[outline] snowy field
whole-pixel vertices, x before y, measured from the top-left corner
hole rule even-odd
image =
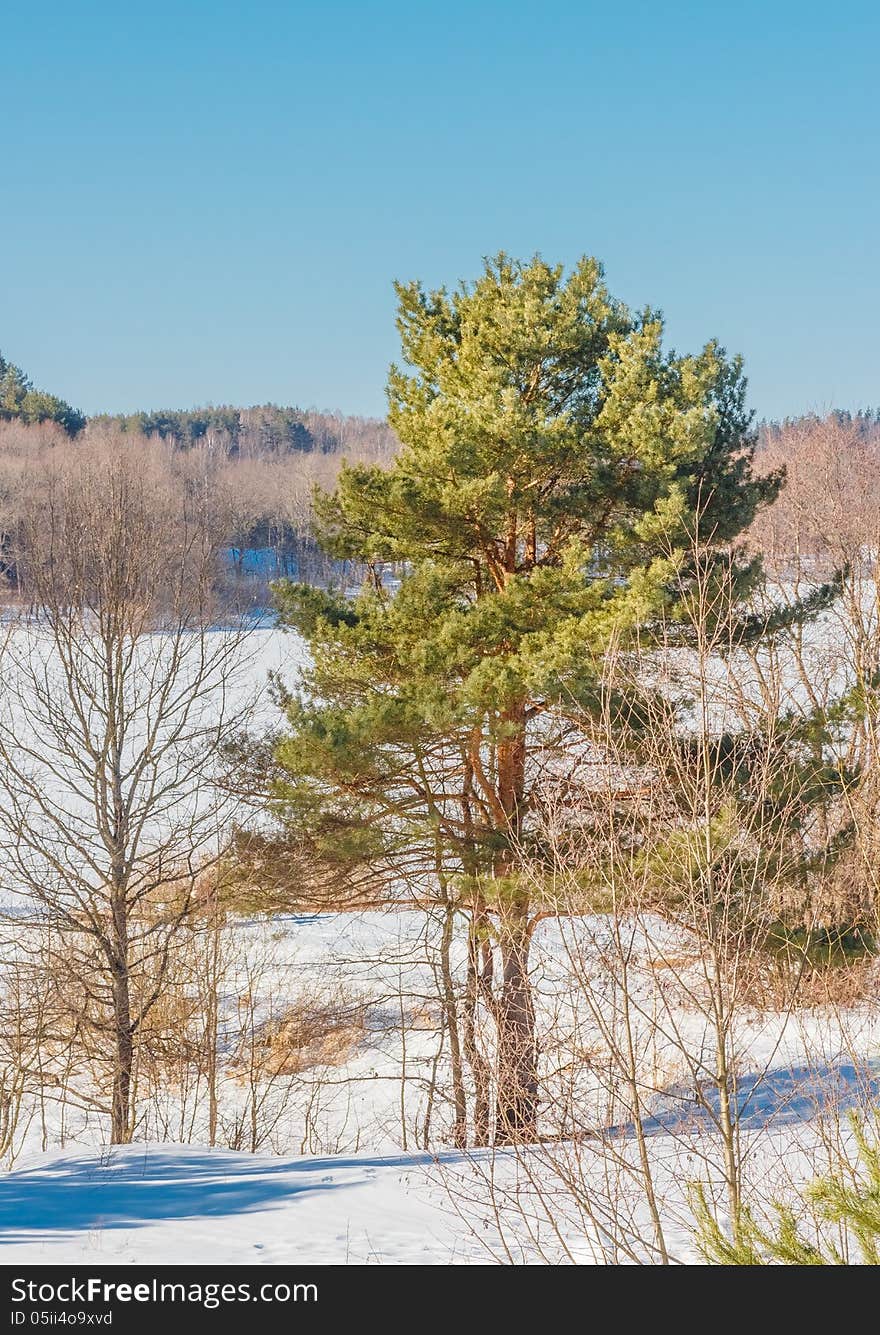
[[[452,1108],[437,981],[440,921],[411,909],[238,922],[225,935],[220,992],[227,1044],[216,1147],[208,1148],[203,1094],[171,1078],[142,1114],[135,1145],[108,1150],[106,1118],[85,1105],[60,1108],[51,1095],[27,1106],[0,1181],[0,1263],[317,1263],[352,1264],[608,1262],[655,1260],[651,1218],[631,1118],[608,1073],[606,1026],[620,1004],[608,963],[608,927],[602,918],[540,924],[531,956],[545,1079],[560,1112],[544,1126],[545,1142],[529,1150],[457,1152],[448,1147]],[[734,1107],[743,1174],[759,1207],[807,1182],[852,1143],[847,1111],[869,1109],[880,1094],[878,1018],[864,1003],[786,1012],[744,1006],[736,1019]],[[701,1077],[712,1069],[712,1036],[688,942],[657,918],[632,924],[627,962],[636,1017],[636,1065],[655,1194],[671,1259],[698,1262],[688,1193],[697,1181],[719,1200],[724,1165],[713,1096]],[[262,1066],[255,1080],[231,1036],[245,1000],[261,1025],[288,1023],[291,1006],[320,1003],[338,1019],[299,1065]],[[274,720],[264,687],[269,670],[292,676],[302,651],[293,637],[262,629],[250,633],[239,693],[257,700],[258,718]],[[464,963],[464,941],[456,938],[452,957],[460,978]]]
[[[140,1144],[99,1153],[76,1150],[32,1156],[0,1180],[0,1265],[43,1264],[371,1264],[626,1263],[629,1257],[610,1254],[562,1208],[555,1219],[541,1218],[542,1203],[528,1198],[527,1173],[507,1154],[423,1154],[268,1157],[174,1145]],[[699,1263],[683,1181],[695,1174],[691,1159],[669,1144],[658,1177],[670,1250],[678,1263]],[[820,1148],[819,1136],[802,1127],[799,1134],[767,1130],[754,1156],[750,1176],[757,1185],[780,1177],[779,1165],[808,1179]],[[515,1198],[526,1208],[499,1231],[489,1181],[501,1202]],[[629,1203],[633,1236],[651,1234],[647,1213]],[[597,1192],[603,1191],[604,1174],[597,1160],[594,1175]]]
[[[151,1126],[140,1129],[145,1142],[111,1150],[103,1144],[106,1122],[93,1114],[68,1118],[63,1144],[38,1150],[40,1130],[35,1120],[11,1172],[0,1178],[0,1263],[308,1263],[344,1264],[627,1263],[643,1243],[650,1260],[650,1224],[630,1125],[602,1120],[602,1087],[584,1090],[583,1110],[597,1134],[576,1143],[552,1142],[529,1150],[456,1152],[448,1147],[448,1103],[442,1068],[430,1148],[420,1148],[426,1089],[438,1043],[438,1028],[426,1018],[432,956],[421,913],[409,912],[295,918],[238,928],[242,959],[270,946],[275,968],[265,979],[269,996],[294,995],[339,984],[366,1003],[364,1030],[343,1063],[311,1068],[290,1083],[273,1133],[255,1154],[199,1144],[162,1143]],[[743,1030],[737,1096],[744,1174],[761,1204],[809,1180],[832,1161],[835,1147],[851,1142],[845,1112],[869,1107],[880,1091],[876,1022],[870,1014],[812,1011],[794,1015],[754,1013]],[[645,1121],[668,1245],[677,1262],[699,1262],[687,1191],[697,1181],[720,1190],[723,1155],[713,1124],[711,1097],[698,1107],[679,1078],[650,1097],[651,1114]],[[557,1015],[564,951],[556,924],[547,924],[535,948],[535,970],[543,1012]],[[625,1248],[602,1228],[603,1214],[612,1211],[624,1230]],[[244,1095],[234,1076],[225,1091],[233,1104]],[[695,1043],[702,1021],[691,1015]],[[50,1140],[59,1133],[50,1116]]]

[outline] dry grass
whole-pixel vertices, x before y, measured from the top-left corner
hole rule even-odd
[[[263,1023],[256,1036],[255,1052],[257,1063],[267,1076],[295,1075],[316,1067],[340,1067],[350,1060],[362,1041],[366,1028],[363,1013],[359,1009],[335,1003],[318,1003],[308,1000],[298,1000],[289,1004],[282,1013]]]

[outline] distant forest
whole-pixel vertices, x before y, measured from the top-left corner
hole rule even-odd
[[[22,572],[11,556],[15,533],[30,491],[39,486],[40,468],[57,449],[85,443],[155,451],[157,444],[165,450],[169,485],[188,488],[196,477],[208,483],[224,533],[220,575],[229,592],[245,595],[257,604],[267,601],[267,584],[280,575],[293,575],[309,582],[345,581],[358,575],[337,566],[320,553],[311,536],[314,487],[333,488],[343,461],[382,465],[391,459],[399,446],[393,431],[381,420],[272,404],[243,407],[227,405],[87,417],[55,396],[34,389],[26,373],[0,356],[0,575],[23,595]]]
[[[0,578],[24,597],[22,573],[10,555],[29,494],[40,487],[40,469],[57,449],[69,449],[72,441],[97,446],[164,450],[169,487],[186,490],[198,477],[211,491],[222,533],[219,582],[231,596],[244,595],[257,606],[268,602],[268,583],[288,574],[312,584],[345,583],[358,580],[361,572],[340,567],[320,552],[312,536],[312,501],[315,488],[332,489],[343,462],[387,466],[399,447],[394,431],[382,420],[269,404],[241,407],[227,405],[86,416],[58,397],[35,388],[27,374],[0,354]],[[880,409],[855,412],[835,411],[823,417],[813,414],[757,426],[760,451],[769,466],[787,465],[795,494],[802,472],[812,472],[832,435],[838,460],[841,447],[854,468],[861,469],[863,452],[873,461],[880,450]],[[870,468],[862,483],[880,492],[880,477],[872,478]]]
[[[204,445],[230,456],[249,458],[309,451],[369,458],[391,457],[396,448],[396,438],[386,423],[376,419],[299,409],[295,407],[267,404],[247,407],[215,406],[185,410],[164,410],[123,415],[100,415],[89,420],[92,425],[147,437],[157,436],[183,449]]]

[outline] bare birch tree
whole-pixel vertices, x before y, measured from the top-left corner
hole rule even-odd
[[[26,582],[32,611],[9,634],[5,689],[0,710],[0,824],[6,889],[16,902],[18,921],[28,923],[30,947],[47,970],[66,970],[75,978],[83,1012],[69,1019],[106,1053],[110,1090],[105,1100],[114,1144],[130,1141],[134,1130],[138,1034],[162,992],[172,941],[194,908],[198,875],[222,845],[231,799],[211,782],[214,759],[225,730],[245,703],[233,687],[242,634],[212,629],[214,575],[222,524],[198,487],[181,485],[164,445],[109,436],[52,450],[42,464],[21,518],[15,558]]]

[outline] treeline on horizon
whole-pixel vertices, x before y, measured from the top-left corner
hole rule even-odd
[[[151,442],[170,451],[168,467],[173,486],[186,486],[196,473],[209,484],[225,526],[226,566],[222,579],[238,587],[247,586],[257,604],[268,601],[268,582],[288,574],[317,585],[358,579],[358,571],[342,571],[319,550],[312,533],[314,490],[333,490],[343,462],[389,465],[399,447],[394,430],[380,419],[273,404],[242,407],[224,405],[87,416],[53,394],[35,389],[26,372],[0,355],[0,579],[21,594],[20,573],[8,554],[23,499],[36,483],[39,462],[71,440],[108,441],[143,449]],[[873,461],[880,447],[880,409],[837,410],[821,415],[814,413],[756,425],[759,452],[768,467],[787,467],[792,501],[804,470],[811,471],[830,449],[839,465],[843,457],[870,491],[877,490],[858,457],[867,449]]]
[[[157,436],[183,449],[204,445],[231,456],[250,457],[317,451],[327,454],[342,453],[360,457],[362,453],[374,456],[391,455],[398,446],[393,431],[385,422],[375,418],[303,409],[288,405],[264,404],[245,407],[225,405],[176,410],[161,410],[128,414],[102,414],[89,419],[90,423],[146,437]]]
[[[72,438],[90,426],[145,437],[158,437],[184,449],[204,444],[230,455],[252,456],[317,450],[324,453],[351,452],[358,455],[363,447],[372,456],[396,449],[395,435],[384,421],[373,418],[273,404],[243,406],[223,405],[88,416],[57,396],[35,388],[26,372],[0,354],[0,422],[17,422],[23,425],[57,424]]]
[[[90,425],[145,437],[157,437],[183,449],[206,445],[230,455],[252,456],[317,451],[324,453],[364,454],[372,458],[393,455],[398,445],[392,428],[383,419],[270,403],[246,406],[225,404],[88,416],[53,394],[35,389],[27,373],[0,354],[0,421],[15,421],[29,425],[53,421],[73,437]],[[802,424],[826,422],[853,427],[858,435],[873,436],[880,425],[880,407],[855,409],[830,409],[825,415],[812,411],[779,419],[762,419],[757,428],[759,444],[777,441],[789,429]]]
[[[86,416],[56,396],[36,390],[25,371],[0,356],[0,579],[20,596],[26,596],[18,563],[11,557],[15,531],[29,490],[39,486],[40,468],[57,448],[67,449],[72,441],[89,442],[112,453],[114,443],[152,455],[156,444],[167,450],[168,486],[186,489],[196,476],[209,487],[217,515],[224,519],[226,555],[220,582],[249,588],[253,601],[266,602],[268,582],[281,575],[295,574],[309,582],[322,583],[346,576],[318,550],[311,536],[312,500],[315,488],[333,489],[343,461],[381,465],[391,460],[399,445],[388,423],[373,418],[272,404],[241,407],[223,405],[198,408]]]

